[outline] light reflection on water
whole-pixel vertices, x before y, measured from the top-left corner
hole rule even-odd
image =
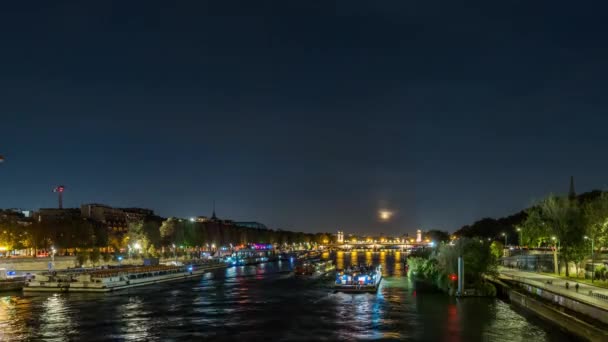
[[[333,279],[314,283],[296,279],[288,272],[293,266],[291,262],[269,263],[264,265],[234,267],[206,274],[197,281],[161,284],[109,294],[46,294],[25,296],[16,294],[0,298],[0,327],[5,340],[79,340],[88,341],[117,340],[148,341],[222,339],[255,340],[332,340],[377,339],[423,341],[566,341],[570,338],[530,317],[524,317],[502,301],[490,299],[474,299],[458,300],[439,294],[425,294],[416,292],[407,278],[402,276],[404,271],[400,252],[347,252],[334,255],[337,267],[341,269],[350,264],[381,263],[385,277],[377,294],[349,295],[329,292],[327,285]]]

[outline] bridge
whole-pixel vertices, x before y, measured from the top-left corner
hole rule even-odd
[[[426,247],[433,247],[434,243],[430,241],[415,242],[407,241],[392,240],[392,241],[377,242],[363,241],[350,242],[338,243],[330,243],[320,244],[319,247],[330,249],[344,250],[363,249],[370,249],[374,250],[383,249],[392,249],[409,250],[421,248]]]

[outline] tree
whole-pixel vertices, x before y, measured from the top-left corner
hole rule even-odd
[[[552,234],[551,238],[555,237],[560,247],[560,256],[566,266],[566,276],[569,276],[569,269],[568,265],[570,261],[573,261],[577,248],[581,248],[583,244],[583,234],[580,233],[584,231],[585,223],[585,217],[577,201],[562,197],[550,196],[539,204],[540,216],[544,224],[545,229]]]
[[[143,226],[143,222],[132,222],[128,224],[127,232],[128,244],[132,245],[136,243],[140,244],[141,245],[144,238]]]
[[[504,252],[504,246],[502,242],[498,241],[493,241],[490,246],[491,252],[491,253],[496,259],[497,260],[503,256]]]
[[[158,257],[158,253],[156,249],[153,244],[150,244],[150,246],[147,251],[147,254],[151,257]]]
[[[594,248],[600,248],[606,245],[608,238],[608,193],[603,193],[598,197],[585,203],[583,210],[587,221],[587,227],[586,234],[590,240],[594,242]]]
[[[102,256],[102,260],[106,263],[107,263],[112,260],[112,255],[109,253],[103,253]]]
[[[437,244],[439,244],[443,242],[447,242],[450,240],[450,236],[448,232],[439,230],[431,230],[426,233],[426,235],[429,239]]]
[[[159,247],[161,244],[161,242],[160,225],[158,221],[145,221],[143,225],[143,233],[147,239],[149,243],[149,244]]]
[[[101,255],[99,248],[92,248],[94,249],[90,252],[89,259],[92,264],[95,265],[99,262]]]
[[[162,222],[162,223],[159,230],[161,239],[165,245],[170,245],[170,244],[175,242],[174,237],[176,226],[179,221],[178,219],[172,217]]]
[[[576,277],[579,277],[581,265],[582,263],[585,259],[587,255],[586,250],[582,247],[584,246],[578,246],[578,248],[574,248],[571,254],[572,261],[575,263],[576,271]]]
[[[76,260],[78,265],[77,266],[83,267],[86,262],[87,262],[89,258],[89,254],[88,251],[82,250],[83,251],[78,251],[76,254]]]
[[[539,247],[551,240],[551,233],[542,216],[542,212],[540,207],[532,207],[526,211],[527,213],[527,217],[517,228],[521,229],[521,234],[523,237],[523,244],[530,246]]]

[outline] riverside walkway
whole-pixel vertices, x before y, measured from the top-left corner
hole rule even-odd
[[[575,287],[577,282],[573,280],[567,280],[554,276],[527,271],[523,271],[499,267],[499,278],[506,280],[516,281],[521,283],[530,285],[567,297],[577,300],[604,310],[608,311],[608,289],[584,283],[579,283],[579,287],[578,292]],[[566,289],[566,283],[569,283],[569,287]]]

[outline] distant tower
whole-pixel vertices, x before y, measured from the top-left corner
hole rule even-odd
[[[213,210],[211,220],[217,220],[216,214],[215,211],[215,199],[213,202]]]
[[[575,177],[571,176],[570,183],[569,193],[568,196],[570,200],[572,200],[576,199],[576,194],[574,184],[574,178]]]
[[[61,209],[63,208],[63,204],[62,195],[64,191],[65,187],[63,185],[59,185],[53,189],[53,192],[58,193],[58,203],[59,209]]]
[[[422,241],[422,232],[419,228],[416,233],[416,242],[421,243]]]

